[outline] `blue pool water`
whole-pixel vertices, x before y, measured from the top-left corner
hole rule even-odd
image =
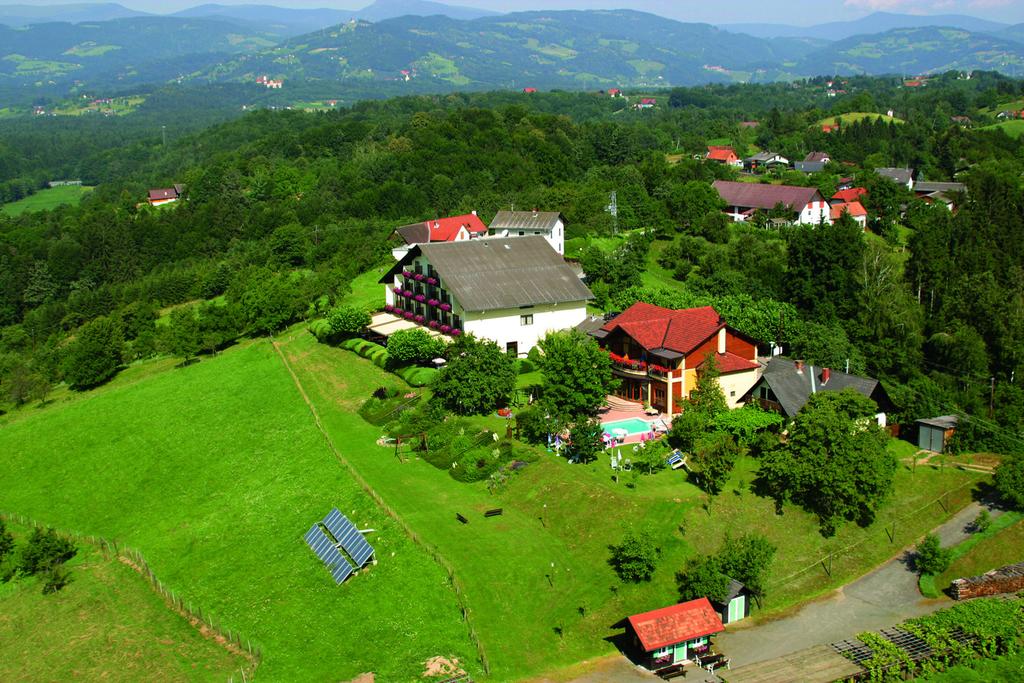
[[[602,425],[604,433],[613,434],[613,430],[618,429],[625,429],[630,435],[634,434],[647,433],[653,430],[650,423],[644,420],[637,418],[629,418],[629,419],[606,423]]]

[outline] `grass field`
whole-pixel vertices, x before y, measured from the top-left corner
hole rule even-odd
[[[867,112],[850,112],[836,116],[827,117],[819,121],[816,125],[819,126],[827,124],[833,124],[839,122],[844,125],[850,124],[867,119],[880,119],[884,122],[902,124],[905,120],[883,114]]]
[[[945,590],[954,579],[981,575],[990,570],[1024,561],[1024,521],[1018,521],[988,538],[980,540],[962,555],[953,561],[947,571],[936,577],[935,584],[939,591]]]
[[[384,286],[378,282],[387,270],[384,266],[364,272],[351,281],[351,291],[338,303],[353,306],[369,311],[374,311],[383,307],[385,300]]]
[[[1019,683],[1024,680],[1024,653],[1018,653],[992,659],[977,659],[970,665],[959,665],[951,668],[944,672],[929,674],[912,680],[916,683]]]
[[[110,537],[141,551],[163,582],[225,628],[251,639],[264,655],[258,674],[266,681],[347,680],[365,671],[376,671],[380,681],[417,679],[427,658],[440,655],[472,662],[475,653],[444,571],[396,527],[340,468],[315,427],[286,370],[266,340],[247,343],[185,369],[147,374],[147,365],[129,368],[110,385],[91,394],[7,415],[0,436],[0,480],[18,484],[0,487],[0,510],[19,513],[64,529]],[[303,533],[335,504],[361,528],[376,529],[370,537],[378,552],[379,564],[339,588],[303,542]]]
[[[985,126],[982,130],[993,130],[998,129],[1002,130],[1010,137],[1016,139],[1024,135],[1024,119],[1018,119],[1016,120],[1006,121],[989,126]]]
[[[389,451],[372,445],[381,430],[366,424],[354,412],[378,385],[398,385],[392,376],[342,350],[316,344],[309,335],[297,329],[283,338],[283,347],[333,439],[346,445],[344,454],[389,504],[452,563],[465,588],[472,615],[497,681],[529,676],[613,651],[611,640],[622,630],[613,626],[627,615],[673,603],[676,599],[674,575],[694,553],[716,552],[726,532],[760,531],[780,547],[767,608],[774,613],[861,575],[949,516],[935,500],[948,490],[957,489],[945,503],[950,511],[969,502],[974,476],[951,468],[943,470],[901,468],[897,477],[897,493],[872,527],[844,526],[834,540],[821,538],[813,517],[788,506],[783,516],[775,516],[773,502],[754,496],[748,489],[758,463],[749,457],[741,460],[725,493],[714,500],[708,513],[703,508],[704,496],[676,470],[639,478],[634,488],[613,481],[606,458],[582,467],[547,454],[515,476],[504,490],[491,494],[484,484],[461,484],[419,458],[400,464]],[[660,567],[650,584],[621,585],[607,564],[609,546],[635,525],[652,529],[662,546]],[[817,561],[836,551],[831,580],[821,569]],[[504,419],[489,417],[476,420],[498,433],[504,429]],[[501,518],[483,519],[482,513],[493,506],[505,509]],[[894,542],[890,541],[885,528],[900,519]],[[456,512],[472,520],[466,526],[455,522]]]
[[[18,201],[0,205],[0,211],[11,216],[16,216],[27,211],[33,211],[50,210],[62,205],[76,205],[94,188],[89,186],[60,186],[41,190],[25,198]]]
[[[79,544],[79,554],[68,563],[73,581],[55,595],[42,595],[40,579],[31,577],[0,585],[0,681],[31,680],[48,681],[83,680],[127,681],[149,680],[172,681],[224,681],[234,674],[236,678],[247,661],[204,637],[183,618],[168,609],[142,576],[113,558],[106,558],[94,547]],[[9,526],[22,537],[28,530]]]

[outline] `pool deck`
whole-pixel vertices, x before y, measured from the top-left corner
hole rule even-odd
[[[629,403],[620,399],[613,401],[609,401],[609,407],[601,413],[600,418],[602,425],[629,419],[640,419],[651,424],[658,420],[663,420],[667,426],[671,426],[671,418],[664,414],[648,415],[644,412],[642,405]],[[626,444],[641,443],[641,434],[630,434],[621,443]]]

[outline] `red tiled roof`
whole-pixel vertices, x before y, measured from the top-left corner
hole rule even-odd
[[[753,370],[759,367],[757,363],[749,359],[737,355],[730,352],[722,354],[715,353],[715,356],[720,374],[726,374],[734,372]],[[707,358],[700,364],[702,365],[707,362]]]
[[[723,631],[724,627],[719,616],[714,610],[706,597],[636,615],[630,616],[628,620],[646,652],[678,643]]]
[[[536,93],[537,89],[533,87],[527,87],[523,89],[524,94],[525,93]]]
[[[465,227],[471,235],[482,235],[487,233],[487,228],[476,214],[472,214],[463,215],[430,220],[397,228],[396,232],[400,234],[408,244],[443,242],[454,241],[461,228]]]
[[[867,194],[866,188],[861,187],[849,188],[851,189],[837,191],[832,197],[832,199],[844,202],[849,202],[858,201],[860,197]]]
[[[856,201],[845,203],[836,203],[831,206],[831,216],[832,220],[838,220],[844,212],[849,214],[852,217],[856,217],[867,216],[867,212],[861,203]]]
[[[707,158],[711,160],[720,161],[727,161],[734,160],[738,158],[734,151],[731,147],[723,146],[708,146]]]
[[[653,105],[657,103],[655,98],[643,98],[641,102],[643,104],[649,104]]]
[[[780,203],[794,211],[802,211],[811,201],[824,201],[816,188],[780,185],[759,184],[718,180],[713,185],[727,205],[731,206],[757,208],[770,210]]]
[[[707,307],[676,310],[664,308],[638,301],[602,327],[607,333],[620,328],[634,340],[648,350],[662,348],[684,354],[689,353],[725,325],[721,316],[713,307]]]

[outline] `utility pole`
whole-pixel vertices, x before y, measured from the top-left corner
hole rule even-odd
[[[993,419],[994,409],[994,388],[995,380],[994,376],[990,378],[990,401],[988,417],[989,419]]]
[[[161,125],[162,131],[162,145],[166,147],[166,125]]]

